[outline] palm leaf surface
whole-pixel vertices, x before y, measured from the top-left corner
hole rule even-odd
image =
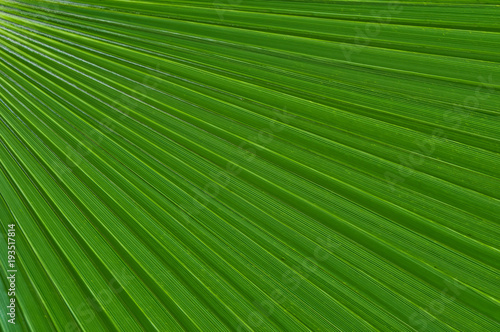
[[[0,4],[0,216],[4,233],[11,222],[17,226],[17,324],[13,327],[2,312],[2,330],[65,331],[224,331],[228,330],[285,331],[495,331],[499,329],[499,154],[500,8],[492,1],[387,2],[383,1],[158,1],[136,2],[106,0],[78,2],[4,1]],[[6,288],[6,245],[2,245],[2,284]]]

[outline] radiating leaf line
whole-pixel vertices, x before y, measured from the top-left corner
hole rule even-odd
[[[5,1],[0,8],[0,217],[4,234],[8,222],[18,226],[18,322],[21,330],[288,331],[425,331],[493,331],[499,328],[499,201],[498,60],[496,52],[500,42],[495,1],[441,1],[425,2],[345,1],[136,1]],[[2,329],[10,329],[3,316]]]

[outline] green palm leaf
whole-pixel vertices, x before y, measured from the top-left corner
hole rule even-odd
[[[1,323],[3,331],[483,331],[500,331],[499,281],[500,213],[500,92],[500,8],[497,1],[262,1],[258,0],[142,1],[1,1],[0,8],[0,215],[4,240],[1,245]],[[8,247],[15,238],[15,254]]]

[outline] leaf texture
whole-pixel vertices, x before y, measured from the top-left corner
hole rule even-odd
[[[16,224],[16,326],[2,309],[0,326],[8,331],[500,331],[500,116],[500,7],[497,1],[262,1],[258,0],[174,1],[4,1],[0,2],[0,217],[4,239],[0,248],[1,287],[8,291],[7,240],[8,225]],[[1,308],[8,306],[8,293],[2,291]]]

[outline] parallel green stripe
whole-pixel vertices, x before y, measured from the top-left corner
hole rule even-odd
[[[498,34],[498,4],[494,1],[400,1],[395,4],[384,1],[155,1],[3,1],[0,8],[0,221],[15,219],[19,231],[18,330],[185,331],[493,331],[500,328],[499,213],[500,164]],[[2,329],[11,330],[3,321]]]

